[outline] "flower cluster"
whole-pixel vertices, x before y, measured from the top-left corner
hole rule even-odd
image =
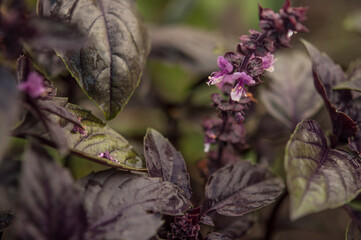
[[[214,157],[214,152],[209,152],[208,157],[212,161],[222,162],[223,148],[228,145],[236,147],[236,152],[247,145],[244,142],[245,132],[242,124],[245,118],[245,114],[248,109],[251,102],[256,101],[251,93],[248,92],[249,87],[263,83],[260,77],[265,71],[274,71],[273,66],[276,60],[273,54],[278,47],[290,47],[290,39],[293,34],[297,32],[306,32],[307,28],[300,23],[306,19],[306,8],[301,7],[295,8],[290,6],[290,1],[287,0],[281,10],[277,13],[270,9],[265,9],[259,6],[260,27],[261,31],[251,30],[248,35],[242,35],[236,52],[228,52],[223,56],[219,56],[217,62],[220,70],[214,72],[209,76],[208,85],[215,85],[223,92],[224,96],[217,94],[213,94],[211,98],[213,103],[212,106],[216,108],[220,119],[214,120],[208,120],[204,122],[203,127],[205,134],[205,151],[210,150],[211,144],[219,144],[218,156]]]
[[[200,208],[195,208],[187,212],[182,216],[176,216],[173,218],[173,222],[169,225],[171,225],[171,236],[168,237],[168,239],[191,240],[196,240],[198,239],[198,235],[200,228],[199,221],[200,223]]]

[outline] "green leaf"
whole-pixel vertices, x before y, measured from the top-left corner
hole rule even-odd
[[[0,148],[0,164],[2,161],[2,157],[7,145],[7,136],[10,130],[14,123],[14,121],[18,111],[17,106],[18,101],[17,96],[18,96],[16,87],[15,80],[11,74],[6,69],[1,67],[0,70],[0,143],[1,141]]]
[[[318,123],[312,120],[307,120],[298,124],[286,147],[285,162],[285,169],[287,173],[287,184],[290,195],[290,218],[294,220],[309,214],[318,212],[327,209],[339,207],[352,200],[357,195],[361,188],[361,164],[360,159],[343,150],[332,149],[327,146],[327,140]]]
[[[54,98],[58,104],[66,109],[77,118],[79,119],[84,129],[83,130],[75,124],[58,116],[58,115],[49,113],[48,117],[61,126],[64,131],[68,141],[68,145],[71,152],[98,163],[118,168],[134,170],[146,171],[144,159],[139,156],[129,144],[127,140],[100,120],[90,113],[91,112],[81,107],[67,102],[67,98]],[[42,124],[38,122],[35,118],[28,116],[26,120],[14,131],[19,135],[29,134],[41,138],[51,145],[51,139],[47,132],[44,128]],[[107,150],[113,160],[97,157],[101,153],[105,153]]]
[[[68,69],[87,95],[91,99],[97,104],[104,113],[107,119],[113,119],[127,102],[135,89],[138,85],[145,63],[149,47],[148,37],[145,28],[137,11],[135,1],[131,0],[100,0],[96,1],[88,0],[63,1],[59,0],[52,9],[52,16],[56,18],[76,24],[78,28],[87,34],[88,40],[81,49],[72,51],[57,51],[64,61]]]

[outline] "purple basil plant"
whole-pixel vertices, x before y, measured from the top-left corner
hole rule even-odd
[[[266,71],[273,72],[275,60],[274,53],[279,47],[289,47],[292,35],[298,32],[308,32],[307,28],[302,25],[302,21],[306,20],[306,12],[307,8],[290,6],[290,1],[285,1],[284,5],[277,14],[270,9],[265,9],[259,6],[260,27],[261,31],[251,30],[249,35],[241,35],[240,42],[237,46],[237,52],[229,52],[225,53],[224,57],[219,56],[217,61],[220,71],[214,72],[209,76],[208,85],[216,85],[222,92],[224,96],[217,94],[213,94],[211,98],[213,105],[218,111],[220,119],[209,119],[204,122],[203,127],[205,135],[205,151],[209,160],[207,172],[212,172],[216,169],[234,161],[235,156],[224,156],[225,149],[231,146],[237,151],[247,148],[245,141],[245,132],[243,124],[246,112],[252,101],[256,101],[251,93],[246,92],[248,88],[263,83],[260,77]],[[211,145],[218,145],[218,150],[210,152]]]
[[[218,71],[201,69],[202,63],[195,54],[195,42],[206,43],[203,35],[180,28],[159,29],[152,27],[148,32],[134,0],[52,0],[38,0],[36,10],[32,13],[24,0],[0,1],[0,240],[12,239],[29,240],[191,240],[278,239],[282,230],[317,228],[319,221],[311,217],[327,209],[331,211],[346,210],[342,219],[347,219],[346,240],[361,239],[361,95],[361,61],[354,61],[346,72],[329,57],[306,40],[301,40],[310,58],[295,71],[275,56],[276,49],[290,47],[291,38],[301,32],[309,32],[303,23],[306,19],[307,7],[292,7],[290,0],[286,0],[278,12],[259,6],[259,30],[250,30],[248,35],[241,36],[235,52],[227,52],[217,59]],[[186,66],[200,73],[202,79],[189,89],[189,94],[181,103],[167,100],[154,82],[148,81],[151,75],[146,62],[149,55],[149,60],[184,61]],[[217,118],[207,118],[203,122],[204,149],[200,150],[205,158],[185,161],[179,150],[186,141],[189,149],[182,153],[192,152],[193,139],[181,138],[183,118],[200,119],[196,112],[203,112],[193,101],[194,91],[212,86],[211,107],[217,111]],[[128,133],[121,134],[119,119],[135,124],[139,121],[151,122],[153,114],[146,115],[156,105],[168,124],[158,124],[162,131],[150,128],[128,141]],[[261,135],[270,133],[282,135],[281,157],[273,155],[274,151]],[[254,124],[260,133],[251,133],[248,123],[260,102],[258,98],[262,100],[270,115],[265,114]],[[117,116],[132,98],[128,106],[142,106],[141,117],[134,119]],[[307,104],[297,102],[317,92],[319,103],[310,102],[317,98],[309,97]],[[324,106],[317,117],[312,118],[313,106],[321,107],[322,102]],[[281,170],[263,159],[264,156],[281,164]],[[287,83],[273,79],[278,70]],[[188,34],[197,39],[189,46],[185,40]],[[138,93],[133,94],[143,74],[142,84]],[[298,67],[299,58],[288,63]],[[89,110],[97,107],[101,110],[96,114]],[[208,106],[205,112],[212,115]]]

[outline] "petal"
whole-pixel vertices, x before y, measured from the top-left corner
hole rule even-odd
[[[233,74],[234,79],[237,80],[238,80],[244,84],[250,85],[255,84],[255,82],[252,77],[248,75],[244,72],[237,72]]]
[[[271,70],[273,66],[276,61],[276,59],[275,59],[273,54],[268,53],[267,55],[261,58],[262,60],[262,65],[265,70],[269,71]]]
[[[217,60],[217,63],[220,69],[226,73],[228,73],[232,72],[233,68],[233,65],[227,61],[224,57],[220,56],[219,56]]]
[[[207,83],[208,86],[217,84],[221,82],[222,82],[223,78],[223,76],[218,76],[220,77],[209,77],[209,81]]]
[[[239,102],[243,95],[247,96],[247,95],[242,85],[240,83],[236,85],[231,91],[230,95],[232,100],[235,101]]]
[[[207,152],[205,153],[209,152],[211,144],[209,143],[205,143],[204,146],[204,152]]]

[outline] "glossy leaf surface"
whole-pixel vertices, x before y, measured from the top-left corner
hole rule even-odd
[[[205,187],[206,201],[204,205],[206,213],[214,210],[218,212],[219,214],[229,216],[241,216],[261,208],[271,203],[282,193],[284,186],[282,180],[274,176],[267,170],[258,165],[253,165],[247,161],[243,161],[236,164],[230,164],[218,170],[209,177]]]
[[[317,122],[310,120],[300,123],[291,137],[286,148],[285,163],[285,167],[287,174],[287,184],[290,195],[290,217],[294,220],[306,215],[327,209],[341,206],[356,197],[361,188],[361,164],[360,159],[343,150],[332,149],[328,147],[326,137]]]
[[[177,186],[184,191],[185,196],[190,200],[191,194],[190,179],[189,175],[187,171],[185,162],[180,152],[176,150],[172,144],[158,132],[153,129],[148,129],[147,133],[144,139],[144,152],[147,166],[150,177],[159,177],[166,181],[170,182]]]
[[[137,11],[135,1],[131,0],[99,0],[95,1],[87,0],[73,0],[71,1],[58,1],[52,8],[52,17],[54,17],[77,25],[80,30],[87,34],[88,41],[81,49],[72,51],[58,51],[71,73],[85,92],[100,108],[104,113],[107,119],[113,119],[127,102],[129,98],[139,83],[140,77],[143,70],[148,52],[148,39],[146,31],[141,19]]]

